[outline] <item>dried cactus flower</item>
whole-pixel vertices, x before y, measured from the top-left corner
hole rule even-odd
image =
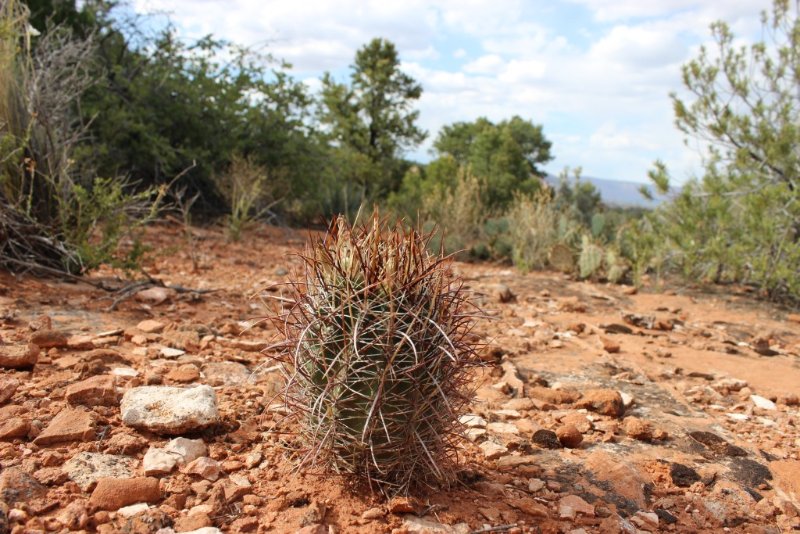
[[[427,252],[428,237],[400,225],[390,227],[375,213],[366,225],[353,227],[341,216],[332,222],[325,236],[313,240],[301,257],[304,263],[291,288],[286,314],[272,318],[286,337],[279,357],[287,374],[286,407],[300,416],[301,434],[306,453],[303,465],[314,464],[367,481],[370,486],[390,495],[405,493],[418,484],[445,484],[452,481],[456,442],[460,429],[459,420],[473,394],[470,369],[479,363],[473,326],[482,313],[470,301],[468,292],[452,271],[450,260]]]

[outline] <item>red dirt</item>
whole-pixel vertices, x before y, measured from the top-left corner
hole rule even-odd
[[[503,358],[477,375],[478,394],[472,412],[486,419],[461,449],[462,483],[457,487],[418,495],[418,512],[434,523],[429,532],[466,532],[505,526],[504,532],[778,532],[800,528],[800,410],[800,325],[783,310],[742,293],[703,293],[683,287],[661,292],[573,281],[554,273],[520,274],[504,266],[459,263],[456,267],[485,308],[497,319],[481,325],[483,336]],[[297,446],[279,408],[280,375],[260,349],[276,334],[261,319],[273,304],[268,298],[299,261],[290,255],[303,243],[305,233],[270,227],[256,228],[237,244],[227,243],[217,229],[194,229],[196,246],[190,254],[179,226],[159,226],[148,233],[153,253],[147,272],[169,284],[212,293],[172,292],[160,303],[126,297],[110,312],[115,295],[89,285],[0,273],[0,347],[26,344],[48,327],[69,334],[72,345],[43,349],[33,370],[0,369],[0,434],[15,424],[17,430],[0,441],[0,499],[7,501],[10,532],[54,531],[157,532],[161,527],[181,532],[212,524],[226,532],[312,532],[362,533],[414,531],[413,516],[392,512],[390,503],[333,475],[296,471]],[[113,374],[115,368],[132,368],[137,376],[115,376],[118,393],[143,384],[183,386],[208,383],[214,385],[222,421],[188,436],[203,439],[224,473],[215,483],[177,469],[159,477],[162,500],[129,517],[91,507],[91,488],[83,490],[62,472],[62,465],[79,453],[112,452],[135,460],[130,477],[142,477],[142,459],[149,446],[163,447],[171,438],[124,426],[119,409],[101,390],[90,407],[95,432],[40,446],[33,441],[67,405],[67,388],[91,376]],[[550,434],[570,423],[584,435],[578,448],[543,448]],[[236,362],[253,374],[243,383],[228,382],[208,369],[211,362]],[[620,393],[634,397],[622,418],[604,414],[602,403]],[[44,485],[24,499],[17,488],[32,477]],[[163,322],[163,331],[148,333],[135,329],[146,318]],[[116,273],[100,270],[89,281],[112,285]],[[751,394],[776,401],[775,409],[757,407]],[[181,348],[186,353],[172,358],[161,356],[161,346]],[[488,459],[480,446],[489,441],[503,450]],[[580,397],[591,389],[605,389],[598,397],[581,404]],[[251,485],[247,490],[234,487],[243,475]]]

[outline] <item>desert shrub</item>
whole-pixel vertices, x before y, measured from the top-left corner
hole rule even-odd
[[[432,242],[435,247],[440,247],[448,254],[457,254],[462,258],[467,258],[476,247],[481,247],[484,242],[484,226],[492,214],[488,209],[484,200],[485,187],[482,181],[464,168],[460,168],[455,187],[438,187],[430,194],[423,198],[422,219],[427,222],[427,228],[436,228],[436,234]]]
[[[124,254],[119,253],[118,245],[124,237],[130,237],[140,222],[152,215],[163,194],[151,189],[132,196],[126,184],[119,180],[91,178],[91,169],[76,166],[74,157],[86,130],[79,119],[76,107],[82,95],[95,82],[89,74],[89,62],[95,48],[93,35],[77,40],[64,28],[55,28],[39,38],[29,25],[27,8],[21,3],[11,0],[0,4],[0,238],[0,265],[6,268],[81,273],[107,262],[131,267],[142,248],[136,247]]]
[[[578,238],[580,225],[567,214],[558,210],[552,200],[551,196],[544,191],[531,196],[517,195],[511,205],[507,215],[513,264],[523,271],[542,269],[548,266],[551,250],[558,244],[573,246]]]
[[[451,271],[449,261],[428,252],[428,238],[402,226],[387,227],[376,213],[365,225],[352,228],[342,216],[333,220],[325,236],[313,240],[302,257],[303,265],[291,288],[288,314],[272,318],[287,338],[280,358],[288,375],[285,403],[301,417],[301,435],[306,451],[304,463],[319,464],[339,473],[353,475],[389,494],[405,493],[413,485],[453,481],[452,463],[459,418],[470,398],[469,368],[477,362],[472,330],[477,312],[468,301],[468,295]]]
[[[649,217],[654,240],[663,250],[664,265],[693,281],[712,282],[735,282],[751,284],[771,298],[800,301],[800,185],[800,99],[797,92],[800,63],[800,19],[795,1],[774,0],[771,13],[762,13],[762,40],[741,46],[728,25],[720,20],[712,25],[713,49],[702,48],[697,57],[682,67],[686,97],[671,94],[678,128],[688,136],[699,140],[705,152],[701,176],[689,181],[675,197]],[[651,173],[652,182],[662,194],[669,189],[669,175],[665,166],[658,161]]]
[[[250,158],[234,155],[227,173],[220,175],[216,180],[216,184],[226,201],[229,212],[227,219],[227,229],[229,238],[233,241],[239,241],[243,230],[257,219],[263,217],[276,202],[274,182],[270,180],[267,169],[263,166],[256,163]]]

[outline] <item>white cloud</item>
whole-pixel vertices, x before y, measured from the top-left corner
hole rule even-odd
[[[581,5],[589,9],[598,21],[609,22],[631,19],[641,19],[667,16],[679,12],[687,12],[708,14],[713,16],[712,20],[721,18],[727,20],[744,15],[748,16],[752,14],[754,9],[759,9],[758,4],[752,0],[663,0],[653,1],[631,0],[567,0],[570,2]],[[769,1],[763,1],[761,9],[769,7]]]
[[[463,70],[468,73],[475,74],[495,74],[499,72],[504,64],[504,60],[499,56],[495,54],[491,54],[487,55],[484,55],[464,65]]]
[[[291,3],[268,0],[193,1],[183,0],[134,0],[135,8],[171,10],[178,25],[195,36],[211,33],[244,44],[267,43],[267,51],[292,63],[311,89],[319,87],[316,77],[326,70],[345,73],[357,49],[374,37],[385,37],[397,45],[404,69],[425,87],[419,106],[421,125],[434,136],[442,125],[484,116],[497,121],[516,114],[544,125],[545,134],[553,140],[557,158],[550,170],[580,165],[589,176],[643,180],[652,161],[660,157],[675,167],[675,178],[686,177],[688,166],[697,164],[697,157],[682,145],[681,135],[674,129],[668,92],[681,89],[680,65],[695,55],[699,44],[709,41],[708,26],[712,20],[726,19],[737,34],[752,35],[758,26],[758,10],[769,6],[769,0],[760,5],[752,0],[557,0],[437,0],[384,0],[380,2],[309,0]],[[594,22],[585,27],[572,27],[571,19],[552,22],[547,17],[560,10],[572,13],[585,8]],[[424,157],[431,140],[411,156]]]

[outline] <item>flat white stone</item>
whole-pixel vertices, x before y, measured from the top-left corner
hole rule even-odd
[[[756,407],[766,410],[777,410],[775,403],[770,400],[758,395],[751,395],[750,398]]]
[[[121,516],[127,518],[132,517],[147,510],[151,507],[146,503],[137,503],[132,505],[126,506],[118,509],[116,513]]]
[[[737,421],[743,422],[749,420],[750,416],[746,414],[738,413],[729,413],[725,414],[731,419]]]
[[[208,454],[208,449],[204,442],[200,439],[190,439],[182,437],[178,437],[167,443],[163,450],[179,456],[179,463],[187,464],[198,458]]]
[[[120,406],[123,423],[134,428],[148,430],[160,434],[175,435],[207,427],[218,422],[220,418],[213,388],[206,385],[184,388],[161,386],[143,386],[130,389],[124,395]]]
[[[159,350],[161,355],[166,358],[177,358],[187,353],[182,350],[169,347],[163,347]]]
[[[178,463],[179,457],[178,455],[160,448],[150,447],[144,456],[143,461],[143,468],[145,476],[162,475],[170,473]]]
[[[477,415],[470,414],[466,414],[459,418],[460,423],[470,428],[485,428],[488,422],[483,418]]]
[[[622,391],[619,391],[621,397],[623,402],[624,407],[626,408],[630,407],[633,403],[635,398],[631,395]]]
[[[759,423],[765,426],[772,427],[777,427],[778,423],[777,422],[772,420],[765,417],[758,417],[757,420]]]
[[[135,369],[130,367],[116,367],[111,370],[111,374],[116,376],[127,377],[134,377],[138,376],[139,372]]]
[[[483,452],[486,459],[490,460],[498,458],[508,452],[508,448],[500,444],[495,443],[491,441],[485,441],[478,446]]]

